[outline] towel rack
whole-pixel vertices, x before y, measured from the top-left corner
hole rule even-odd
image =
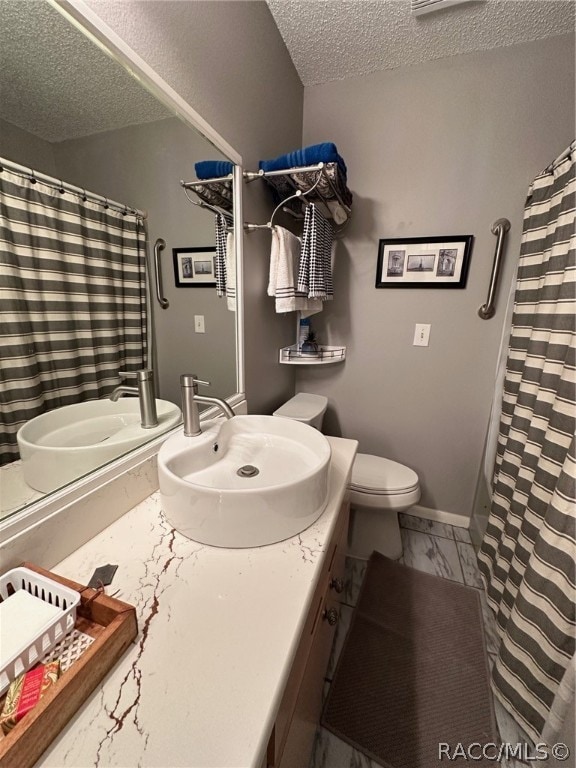
[[[257,179],[265,179],[275,177],[282,177],[292,189],[304,195],[315,192],[314,196],[309,199],[317,199],[328,208],[328,200],[318,187],[321,180],[325,179],[332,193],[333,197],[345,211],[348,221],[351,215],[351,209],[344,201],[334,181],[326,171],[326,163],[321,162],[315,165],[294,167],[286,169],[269,171],[260,170],[256,172],[246,171],[243,174],[245,181],[249,183]],[[293,177],[300,174],[318,171],[319,173],[317,180],[309,189],[301,189],[297,184]],[[280,203],[276,210],[284,205],[288,200],[295,199],[300,196],[296,194],[290,196]],[[248,225],[249,230],[267,227],[267,225]]]
[[[272,228],[275,215],[281,208],[283,209],[290,200],[296,199],[300,199],[312,193],[316,188],[320,182],[322,177],[321,173],[319,173],[317,180],[309,189],[305,190],[297,189],[295,193],[282,201],[277,205],[272,214],[269,221],[265,224],[245,224],[244,226],[247,231],[252,231],[256,229]]]
[[[188,189],[199,195],[199,189],[211,184],[220,183],[225,183],[233,180],[232,175],[222,177],[209,179],[202,181],[186,182],[181,179],[180,183],[189,202],[194,205],[210,211],[216,215],[223,215],[228,225],[227,231],[233,232],[233,215],[231,211],[223,207],[209,203],[201,198],[198,200],[193,200],[188,193]],[[225,201],[227,205],[231,202],[226,200],[218,192],[214,187],[210,187],[211,194],[216,196]]]
[[[504,217],[495,221],[490,230],[497,238],[494,258],[487,299],[485,304],[482,305],[478,310],[479,317],[486,320],[492,318],[495,314],[495,297],[498,279],[502,262],[502,256],[505,237],[510,228],[510,221]]]
[[[202,200],[196,201],[190,198],[187,192],[186,187],[184,190],[187,198],[191,204],[213,212],[215,214],[219,215],[221,214],[228,218],[232,218],[230,212],[225,211]]]
[[[207,179],[199,181],[191,181],[187,182],[181,179],[180,183],[188,199],[191,203],[212,211],[216,213],[222,213],[231,218],[232,201],[232,197],[228,198],[217,188],[226,188],[233,180],[233,175],[230,174],[226,176]],[[205,187],[208,190],[211,198],[215,198],[210,203],[203,199],[202,194]],[[188,189],[196,193],[202,202],[196,202],[191,199],[188,194]]]
[[[216,183],[233,182],[233,177],[232,173],[222,177],[216,177],[199,181],[199,180],[188,182],[181,180],[181,185],[185,188],[190,188],[201,187]]]

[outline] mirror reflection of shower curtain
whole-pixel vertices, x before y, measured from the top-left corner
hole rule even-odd
[[[143,218],[81,197],[68,190],[62,194],[57,188],[3,168],[0,179],[0,465],[18,458],[16,432],[20,425],[31,418],[53,408],[106,396],[119,384],[118,370],[145,368],[146,348],[146,308],[145,231]]]
[[[495,464],[491,512],[478,558],[489,604],[494,611],[501,640],[492,673],[492,686],[496,697],[534,741],[554,742],[574,694],[575,645],[576,493],[575,421],[576,403],[574,374],[576,354],[574,300],[576,241],[576,175],[573,143],[570,152],[534,180],[527,199],[513,313],[503,385],[502,404]]]

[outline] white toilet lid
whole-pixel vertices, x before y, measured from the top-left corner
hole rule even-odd
[[[300,421],[309,421],[321,415],[325,412],[328,401],[325,396],[306,393],[298,393],[279,408],[273,412],[273,415]]]
[[[418,475],[411,469],[401,464],[385,458],[366,454],[357,454],[353,465],[350,489],[377,494],[402,493],[412,490],[418,486],[419,482]]]

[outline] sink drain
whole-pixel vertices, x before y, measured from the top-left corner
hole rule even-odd
[[[260,470],[256,467],[252,465],[244,465],[237,470],[237,475],[241,477],[253,477],[259,474]]]

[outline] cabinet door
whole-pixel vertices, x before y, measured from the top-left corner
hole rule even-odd
[[[324,681],[339,616],[338,598],[340,585],[337,580],[343,584],[345,556],[347,549],[348,517],[348,505],[344,504],[342,510],[340,519],[328,555],[328,571],[325,590],[313,630],[314,637],[300,686],[279,768],[307,768],[310,759],[315,733],[319,723],[323,701]]]
[[[328,620],[329,615],[338,615],[337,604],[332,597],[328,597],[322,602],[318,623],[302,681],[279,768],[307,768],[311,754],[314,738],[321,712],[323,700],[324,679],[335,632],[335,625],[331,625]]]
[[[312,607],[307,618],[303,631],[298,650],[295,657],[281,703],[276,717],[275,724],[268,748],[268,768],[278,768],[294,714],[302,681],[305,675],[308,662],[312,649],[318,625],[321,619],[326,593],[328,589],[328,570],[322,574],[321,580],[316,590],[312,603]]]
[[[341,596],[345,585],[345,561],[347,550],[348,535],[349,505],[345,504],[342,508],[338,531],[336,533],[336,547],[331,560],[329,571],[329,580],[330,594],[334,600],[342,600]]]

